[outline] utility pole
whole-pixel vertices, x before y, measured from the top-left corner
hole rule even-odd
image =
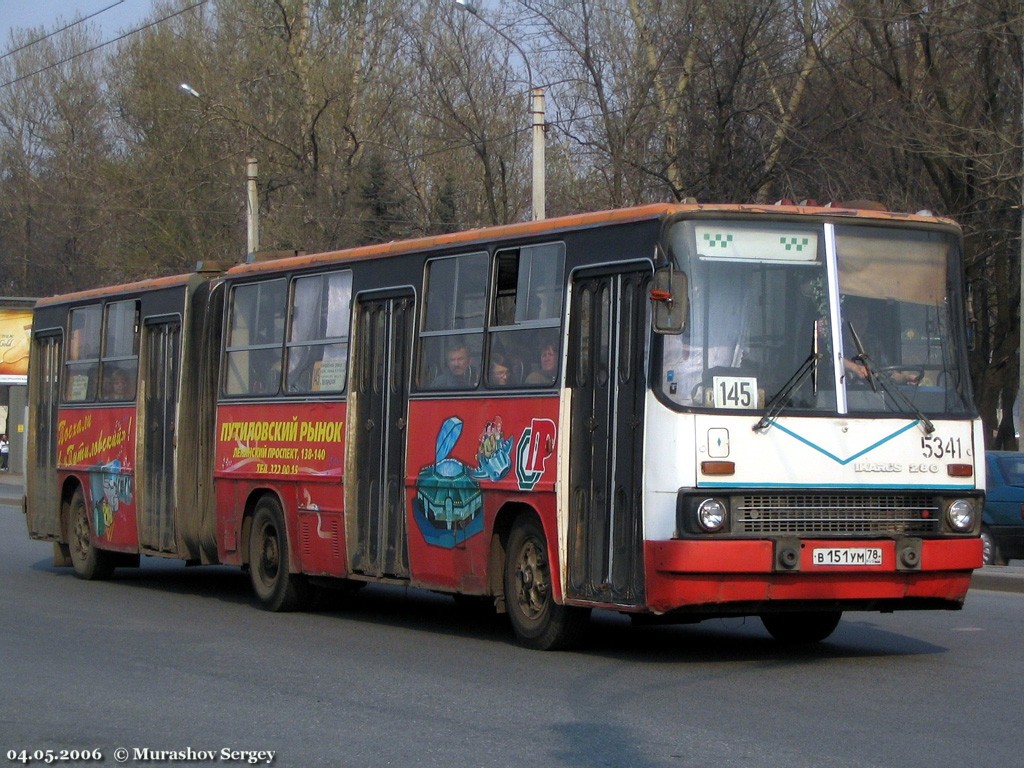
[[[246,205],[247,239],[246,261],[255,261],[255,255],[259,250],[259,208],[257,182],[258,174],[258,162],[255,157],[247,156],[246,161]],[[218,105],[210,104],[193,86],[186,82],[181,82],[179,88],[191,97],[204,102],[216,110]]]
[[[517,42],[480,14],[472,0],[453,0],[457,6],[474,16],[513,47],[520,54],[526,68],[529,85],[529,110],[531,115],[532,135],[532,220],[541,220],[546,217],[545,202],[545,144],[546,116],[544,91],[543,87],[535,86],[530,62],[523,49]]]
[[[259,248],[258,193],[257,187],[258,167],[257,159],[251,156],[246,158],[247,198],[247,261],[253,261]]]

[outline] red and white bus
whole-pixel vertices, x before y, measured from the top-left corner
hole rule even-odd
[[[577,637],[593,607],[672,622],[754,614],[781,641],[817,641],[831,634],[844,611],[960,608],[980,557],[983,439],[968,383],[960,232],[948,219],[840,207],[654,205],[245,264],[40,300],[33,320],[27,520],[31,537],[55,542],[55,559],[90,580],[147,555],[246,567],[259,603],[271,610],[298,609],[317,588],[384,582],[489,599],[508,616],[521,643],[542,649],[564,646]]]

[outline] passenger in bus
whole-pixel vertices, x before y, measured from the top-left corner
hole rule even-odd
[[[471,362],[472,358],[468,345],[460,342],[447,351],[447,369],[434,380],[432,386],[436,388],[451,389],[457,389],[470,388],[476,386],[476,377]]]
[[[134,389],[128,373],[124,369],[118,368],[114,368],[104,380],[104,400],[118,401],[129,400],[134,396]]]
[[[526,383],[533,385],[550,385],[554,383],[557,373],[558,362],[557,345],[552,341],[547,341],[542,344],[538,354],[539,366],[534,368],[526,377]]]
[[[513,385],[511,365],[503,355],[495,353],[491,355],[491,362],[488,383],[492,386],[503,387]]]

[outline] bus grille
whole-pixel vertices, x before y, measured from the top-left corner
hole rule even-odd
[[[934,496],[922,494],[894,495],[767,494],[742,496],[733,498],[734,533],[804,535],[930,534],[939,531],[939,510]]]

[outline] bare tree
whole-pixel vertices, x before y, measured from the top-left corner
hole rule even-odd
[[[88,29],[77,28],[59,38],[28,44],[42,37],[41,30],[29,30],[13,38],[22,48],[0,62],[0,152],[2,160],[0,207],[4,233],[0,259],[6,291],[18,294],[44,294],[97,272],[103,273],[102,242],[104,183],[110,152],[99,67],[100,56],[87,53],[96,44]]]
[[[1017,387],[1019,287],[1019,204],[1021,197],[1021,29],[1024,22],[1019,4],[998,0],[971,3],[900,0],[879,3],[860,0],[847,3],[851,23],[842,50],[837,49],[830,68],[837,81],[833,91],[838,113],[832,123],[844,125],[843,136],[865,186],[873,186],[901,208],[928,207],[955,217],[964,225],[968,258],[968,275],[978,327],[970,363],[976,392],[991,445],[1009,445],[1015,441],[1010,415]]]

